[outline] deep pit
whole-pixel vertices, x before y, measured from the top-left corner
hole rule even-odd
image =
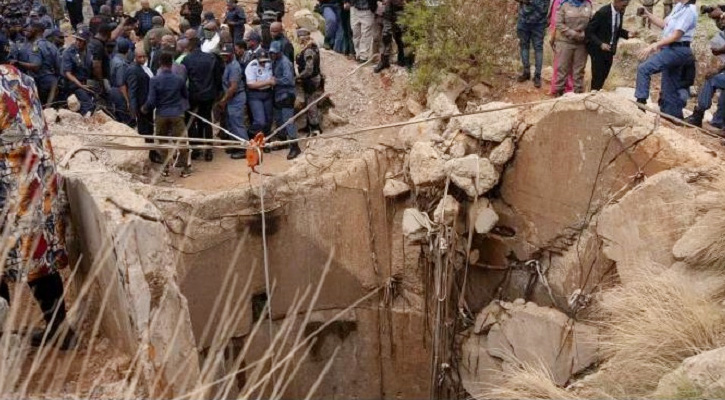
[[[358,141],[338,139],[310,141],[304,157],[286,171],[256,178],[252,183],[210,193],[142,182],[149,169],[143,152],[94,154],[72,151],[78,140],[62,131],[74,123],[74,114],[61,112],[50,128],[56,128],[56,146],[68,159],[64,173],[86,278],[97,274],[99,287],[113,287],[100,329],[125,354],[142,353],[149,382],[158,382],[147,393],[186,393],[190,381],[218,382],[202,392],[211,396],[245,391],[255,379],[252,366],[272,348],[277,361],[290,353],[295,335],[312,335],[316,340],[284,390],[283,398],[303,398],[325,371],[314,396],[321,398],[414,398],[480,396],[512,359],[544,362],[562,386],[599,362],[595,328],[587,320],[590,305],[602,288],[625,283],[641,263],[666,267],[687,256],[672,251],[720,194],[712,182],[721,179],[719,156],[694,139],[637,110],[615,94],[573,96],[524,108],[493,102],[474,109],[494,111],[373,132]],[[462,91],[451,85],[429,95],[431,110],[413,119],[446,114]],[[271,290],[269,294],[264,271],[263,217]],[[253,393],[269,395],[283,389],[272,384],[254,388]],[[319,288],[319,294],[309,314],[307,306]],[[271,298],[271,325],[264,304]],[[290,377],[291,368],[272,373]],[[236,358],[248,346],[244,359]]]

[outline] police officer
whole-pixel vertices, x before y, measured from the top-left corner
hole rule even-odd
[[[248,102],[252,117],[252,136],[261,131],[268,135],[270,132],[273,115],[273,92],[274,80],[272,68],[267,52],[264,50],[257,51],[257,57],[249,62],[245,70],[246,81],[248,90]]]
[[[282,52],[282,47],[280,41],[273,41],[270,47],[270,56],[273,62],[274,90],[274,119],[278,128],[287,122],[291,122],[285,127],[284,131],[288,140],[292,140],[297,139],[297,129],[294,121],[288,121],[295,115],[295,101],[296,97],[295,84],[294,67],[292,63]],[[292,160],[301,154],[301,149],[297,143],[291,143],[287,159]]]
[[[62,60],[62,70],[69,86],[68,91],[76,96],[80,103],[80,113],[84,116],[94,111],[93,95],[93,91],[87,84],[91,71],[91,66],[90,59],[87,54],[87,44],[91,37],[90,32],[87,27],[80,25],[74,34],[75,42],[68,47],[63,53]]]
[[[131,121],[129,109],[130,103],[128,96],[128,92],[125,86],[125,79],[127,71],[130,67],[128,60],[128,54],[130,47],[127,42],[122,42],[118,44],[117,49],[110,62],[109,82],[110,86],[109,95],[109,99],[114,109],[115,119],[122,123],[128,123]]]
[[[246,108],[246,99],[244,78],[242,69],[234,54],[234,46],[230,43],[225,43],[222,47],[220,54],[225,63],[225,68],[222,79],[222,85],[224,93],[217,105],[226,115],[226,126],[229,131],[237,137],[242,139],[249,140],[248,132],[244,123],[244,112]],[[236,150],[230,153],[232,159],[240,159],[245,157],[245,150]]]
[[[58,91],[59,78],[61,74],[61,69],[59,51],[56,45],[45,37],[40,37],[36,43],[41,60],[41,66],[35,77],[40,99],[43,104],[50,104],[54,102]]]
[[[678,93],[683,66],[690,64],[694,58],[690,45],[694,37],[697,25],[698,15],[695,0],[677,0],[673,10],[669,16],[663,20],[645,9],[644,16],[655,25],[663,29],[661,39],[640,51],[638,55],[643,62],[638,66],[636,83],[635,96],[639,103],[645,104],[649,96],[651,76],[657,73],[662,73],[661,82],[661,111],[677,118],[683,118],[683,109],[686,104],[680,97]]]
[[[233,42],[242,41],[244,40],[246,18],[246,14],[243,8],[238,5],[236,0],[227,0],[227,10],[224,21],[229,27]]]
[[[316,43],[311,38],[309,30],[305,29],[297,29],[297,36],[303,48],[296,61],[299,74],[297,80],[301,82],[306,106],[317,100],[322,94],[324,90],[324,79],[321,73],[319,49]],[[322,132],[321,127],[321,118],[316,105],[312,105],[307,112],[307,125],[310,135],[314,136]]]
[[[405,66],[406,62],[403,39],[402,40],[403,32],[401,26],[397,23],[398,17],[403,11],[405,4],[405,0],[386,0],[383,16],[382,41],[383,47],[380,61],[373,71],[377,74],[390,66],[390,55],[392,51],[392,42],[395,41],[397,48],[397,61],[399,66]]]
[[[10,55],[10,41],[6,33],[6,27],[4,18],[0,15],[0,64],[7,63]]]

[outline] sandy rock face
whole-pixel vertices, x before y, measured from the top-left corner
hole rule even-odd
[[[725,348],[713,349],[684,360],[678,368],[661,379],[654,395],[657,398],[679,398],[683,392],[694,398],[722,398],[725,391]]]
[[[585,324],[573,322],[562,312],[519,299],[513,303],[503,302],[494,302],[482,310],[476,318],[473,334],[464,341],[462,358],[463,362],[461,370],[464,386],[469,393],[482,393],[486,387],[501,377],[498,373],[517,363],[541,363],[551,372],[556,383],[563,386],[575,374],[596,362],[598,358],[597,353],[596,328]]]

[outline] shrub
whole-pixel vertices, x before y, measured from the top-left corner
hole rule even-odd
[[[481,0],[445,0],[437,6],[428,6],[425,1],[409,2],[401,20],[406,29],[405,40],[415,52],[416,66],[412,78],[412,84],[415,89],[423,90],[433,83],[445,72],[453,72],[469,82],[489,78],[494,71],[494,67],[505,65],[517,57],[515,27],[517,13],[516,2]]]

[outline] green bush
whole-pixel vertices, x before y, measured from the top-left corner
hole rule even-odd
[[[441,0],[439,6],[428,6],[426,1],[408,1],[401,23],[406,27],[405,40],[415,52],[416,63],[412,78],[412,84],[415,89],[423,90],[436,81],[445,72],[455,73],[469,82],[490,78],[497,66],[508,66],[517,56],[517,41],[515,31],[517,8],[515,1],[470,0]]]

